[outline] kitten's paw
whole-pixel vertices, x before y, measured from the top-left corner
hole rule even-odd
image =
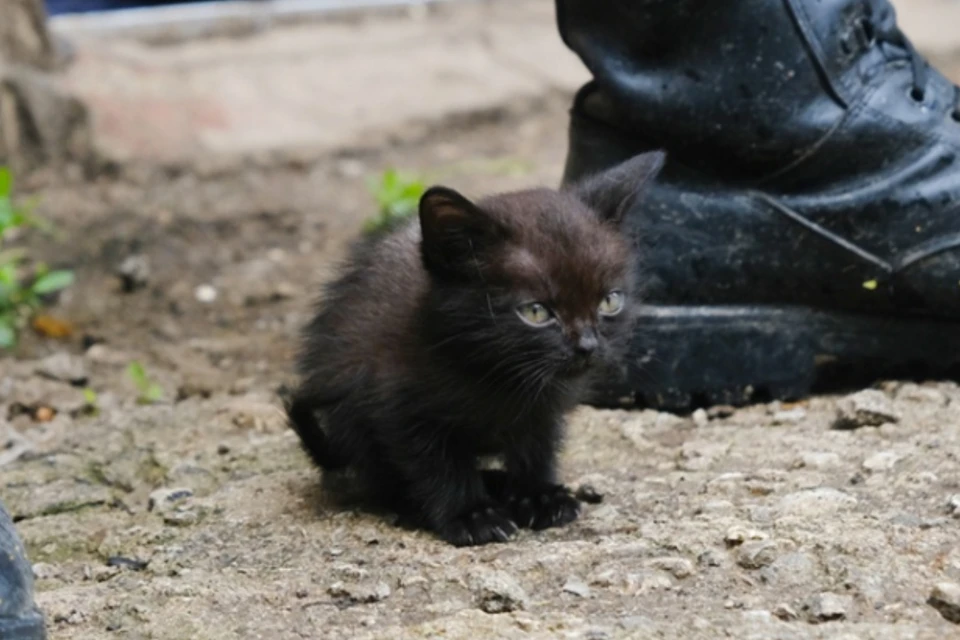
[[[581,509],[580,503],[566,486],[558,485],[551,485],[538,492],[525,495],[514,495],[509,498],[508,507],[512,516],[519,526],[537,530],[561,526],[571,523],[579,517]]]
[[[518,530],[517,526],[505,511],[498,507],[484,505],[466,513],[445,525],[439,532],[440,537],[452,544],[459,547],[481,545],[497,542],[505,542],[512,538]]]

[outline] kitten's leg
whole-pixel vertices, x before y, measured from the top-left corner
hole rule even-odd
[[[580,504],[567,487],[557,483],[556,462],[561,425],[553,425],[543,430],[531,429],[527,437],[513,443],[506,453],[506,488],[501,492],[506,496],[504,501],[515,522],[520,526],[538,530],[565,525],[577,519],[580,513]],[[495,486],[503,482],[503,478],[489,475],[488,480]]]
[[[452,456],[447,452],[434,448],[428,452],[421,449],[416,457],[408,458],[403,465],[410,492],[410,499],[416,505],[424,525],[436,532],[441,538],[457,546],[468,546],[507,541],[516,533],[517,527],[505,509],[490,497],[485,488],[479,471],[472,458]]]

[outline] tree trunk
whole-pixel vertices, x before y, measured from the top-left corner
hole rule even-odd
[[[0,19],[0,165],[10,165],[16,172],[25,173],[43,166],[54,166],[78,162],[86,166],[93,157],[88,114],[82,103],[60,89],[50,72],[56,64],[56,53],[47,24],[43,0],[0,0],[3,6]]]

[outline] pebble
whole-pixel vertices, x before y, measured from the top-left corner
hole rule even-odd
[[[737,525],[729,528],[724,537],[724,540],[728,546],[737,546],[749,541],[760,541],[768,539],[768,535],[761,531],[750,529]]]
[[[198,523],[200,519],[199,515],[195,511],[186,510],[184,511],[177,511],[170,513],[164,514],[164,523],[173,526],[189,526]]]
[[[117,269],[116,274],[120,278],[122,289],[124,293],[130,293],[135,291],[144,287],[149,283],[151,272],[149,261],[145,255],[130,255],[121,263]]]
[[[562,588],[563,592],[569,593],[584,598],[589,598],[591,594],[590,587],[585,582],[578,578],[574,577],[569,577],[566,581]]]
[[[218,290],[211,285],[205,284],[198,286],[195,290],[195,297],[199,302],[207,304],[214,302],[218,296]]]
[[[760,575],[761,579],[768,584],[780,587],[800,587],[811,582],[815,579],[817,567],[813,558],[807,554],[800,552],[793,552],[777,557],[770,565],[763,568]]]
[[[837,416],[833,426],[837,429],[855,429],[868,426],[877,427],[889,423],[896,423],[900,422],[900,416],[893,408],[892,403],[885,393],[875,389],[868,389],[843,398],[838,403]]]
[[[42,580],[54,579],[60,576],[60,570],[55,566],[48,563],[39,562],[32,565],[32,569],[35,579]]]
[[[938,584],[934,587],[928,600],[928,604],[935,608],[946,620],[956,624],[960,624],[960,584],[944,582]]]
[[[65,382],[75,385],[84,385],[88,379],[85,364],[82,358],[63,352],[50,355],[40,361],[36,369],[36,373],[48,378]]]
[[[758,541],[746,542],[740,546],[737,556],[737,564],[746,569],[759,569],[772,564],[777,557],[778,545],[772,541],[767,540],[763,541]]]
[[[852,604],[852,599],[850,596],[840,595],[829,592],[823,592],[813,598],[808,607],[810,620],[813,622],[821,622],[846,619],[848,609]]]
[[[955,518],[960,518],[960,494],[956,494],[951,496],[948,502],[947,508],[949,513]]]
[[[831,452],[805,452],[801,453],[795,466],[820,470],[834,468],[840,466],[841,462],[841,458],[838,454]]]
[[[474,572],[471,577],[472,589],[477,606],[486,613],[505,613],[525,609],[528,602],[528,597],[526,593],[513,576],[502,571],[493,571]]]
[[[800,618],[795,609],[792,608],[789,604],[781,603],[776,606],[773,611],[773,615],[782,620],[787,621],[791,621]]]
[[[796,424],[803,421],[807,416],[806,410],[799,408],[794,409],[779,411],[773,414],[772,421],[774,425],[785,425]]]
[[[898,454],[892,451],[883,451],[874,454],[865,459],[862,465],[865,470],[875,472],[890,471],[896,464],[900,458]]]
[[[665,557],[663,558],[656,558],[650,561],[649,565],[654,568],[665,571],[669,573],[678,579],[683,579],[692,576],[695,572],[695,568],[692,562],[686,558],[674,557]]]
[[[338,582],[331,585],[328,589],[328,594],[335,599],[355,604],[370,604],[382,601],[391,596],[391,589],[385,582],[370,583],[348,584]]]
[[[163,488],[155,490],[149,495],[148,504],[148,510],[163,513],[169,511],[178,503],[193,496],[193,489],[182,487],[177,488]]]
[[[595,488],[589,484],[582,484],[576,491],[575,496],[579,501],[591,504],[599,504],[603,502],[604,496]]]
[[[705,410],[701,408],[694,411],[691,417],[695,425],[699,427],[706,427],[710,420],[709,416]]]
[[[834,513],[858,504],[856,498],[839,490],[827,487],[814,488],[789,494],[783,497],[779,502],[778,508],[780,516],[792,516],[814,518]]]

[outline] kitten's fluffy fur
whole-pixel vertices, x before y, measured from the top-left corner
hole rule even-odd
[[[619,222],[639,189],[661,169],[662,153],[644,154],[568,190],[537,189],[494,196],[473,203],[452,190],[437,186],[422,196],[418,220],[357,246],[341,277],[329,285],[316,317],[306,328],[298,368],[303,379],[288,408],[291,422],[314,461],[327,472],[350,470],[364,491],[405,519],[459,546],[507,540],[520,526],[541,529],[574,521],[580,504],[556,479],[556,461],[565,416],[578,402],[596,364],[620,359],[631,331],[634,259]],[[479,471],[478,458],[492,455],[501,457],[506,471]]]

